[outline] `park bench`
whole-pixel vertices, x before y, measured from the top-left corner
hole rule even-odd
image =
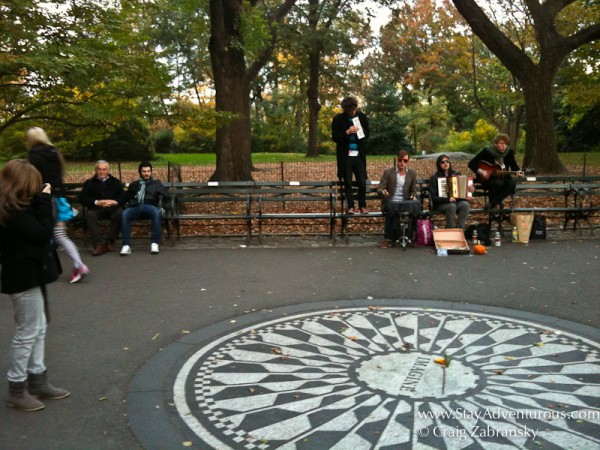
[[[337,227],[338,218],[341,225],[339,233],[348,244],[351,235],[372,225],[383,230],[383,215],[377,190],[378,181],[367,181],[367,214],[348,214],[345,207],[345,194],[339,181],[326,182],[292,181],[250,182],[175,182],[165,183],[171,194],[171,200],[164,207],[163,225],[167,238],[171,238],[171,230],[179,239],[183,226],[191,226],[197,233],[197,227],[206,226],[208,233],[233,235],[238,230],[248,244],[257,228],[259,243],[268,230],[283,226],[310,231],[302,233],[322,234],[326,232],[334,242],[338,236]],[[581,233],[582,223],[586,221],[593,235],[592,218],[599,209],[600,177],[551,176],[547,177],[524,177],[520,179],[514,196],[505,200],[504,207],[484,212],[483,205],[487,199],[487,193],[476,184],[475,198],[470,211],[470,220],[486,221],[498,230],[503,231],[503,223],[509,221],[510,213],[523,213],[548,214],[562,221],[562,226],[565,231],[570,223]],[[85,209],[81,207],[78,196],[84,183],[70,183],[65,185],[66,195],[71,205],[82,212],[68,223],[74,229],[83,230],[84,240],[87,236],[85,217]],[[429,216],[439,226],[443,226],[443,214],[431,209],[431,203],[428,192],[428,180],[420,179],[416,182],[418,193],[423,205],[423,216]],[[147,226],[146,221],[135,221],[134,226]],[[526,199],[543,199],[533,206]],[[353,195],[357,195],[357,188],[354,182]]]
[[[352,223],[368,221],[372,223],[385,216],[381,209],[381,199],[376,191],[380,181],[372,180],[367,180],[366,185],[366,200],[368,213],[364,214],[359,213],[358,207],[353,215],[347,212],[347,203],[345,195],[344,183],[340,181],[336,183],[337,195],[338,203],[340,212],[338,216],[341,222],[340,235],[344,239],[346,243],[349,243]],[[353,180],[353,193],[356,205],[358,201],[358,184]],[[380,228],[383,230],[383,223]]]
[[[259,241],[261,244],[264,233],[264,225],[268,222],[274,226],[278,224],[287,226],[310,221],[323,221],[328,228],[330,238],[334,241],[336,237],[335,228],[337,213],[335,201],[336,195],[336,186],[334,182],[284,181],[278,182],[263,182],[255,184],[258,195],[258,211],[255,217],[257,221]]]
[[[578,229],[581,234],[581,221],[587,222],[591,233],[593,234],[593,227],[590,221],[594,214],[600,209],[597,200],[600,195],[600,177],[554,176],[545,177],[519,177],[515,194],[504,201],[504,208],[496,208],[489,211],[484,211],[483,206],[488,200],[488,192],[482,189],[479,183],[475,184],[474,200],[471,206],[470,216],[485,220],[503,233],[503,222],[510,222],[510,213],[520,213],[550,214],[561,218],[563,222],[563,229],[566,230],[569,224],[573,222],[573,230]],[[367,219],[382,218],[383,214],[380,210],[380,199],[377,193],[378,181],[367,181],[367,194],[368,214],[347,214],[345,206],[345,193],[342,185],[338,182],[338,202],[340,209],[341,229],[340,234],[348,243],[351,232],[351,224]],[[443,221],[443,214],[433,209],[431,197],[428,190],[429,184],[429,179],[418,179],[417,184],[417,191],[423,205],[423,216],[430,217],[435,224],[438,220]],[[544,199],[543,206],[520,206],[528,198]],[[353,186],[353,195],[357,198],[358,187],[354,181]],[[370,207],[371,202],[376,206],[376,210]]]
[[[341,220],[341,228],[340,235],[345,238],[346,243],[348,244],[351,232],[350,227],[353,222],[363,221],[366,219],[379,219],[384,217],[384,213],[381,210],[381,198],[377,192],[379,181],[372,180],[368,180],[366,188],[366,198],[369,213],[365,214],[348,214],[346,207],[345,193],[342,182],[338,183],[338,203],[342,212],[339,216]],[[444,214],[432,209],[432,200],[428,189],[429,183],[429,179],[417,179],[417,197],[422,203],[422,216],[431,218],[433,222],[438,217],[444,218]],[[356,182],[353,182],[353,193],[356,203],[357,199],[358,188]],[[476,191],[473,196],[484,198],[486,194],[482,191]],[[484,208],[472,208],[470,213],[482,213]],[[383,230],[383,223],[380,228]]]
[[[253,197],[256,191],[255,183],[251,181],[245,182],[210,182],[173,182],[165,184],[171,193],[171,204],[165,219],[173,225],[177,238],[181,238],[181,224],[192,222],[196,227],[203,224],[210,225],[226,222],[239,225],[247,244],[250,240],[252,235],[252,221],[254,217],[252,211]]]
[[[85,209],[81,204],[79,197],[81,191],[83,187],[83,183],[65,183],[63,186],[63,191],[66,198],[71,206],[79,212],[69,223],[69,227],[75,231],[80,230],[84,233],[84,240],[87,236],[87,226],[85,216]]]
[[[68,223],[69,228],[76,232],[81,232],[83,236],[83,245],[87,246],[88,241],[87,224],[86,218],[87,208],[82,205],[79,198],[84,183],[64,183],[64,193],[70,205],[78,211],[78,214],[71,220]],[[171,231],[166,215],[170,205],[164,203],[161,198],[159,205],[163,211],[162,218],[162,227],[168,239],[170,239]],[[147,228],[149,225],[149,220],[143,219],[132,221],[132,227],[143,227]],[[110,227],[110,220],[100,220],[98,224],[102,227]],[[125,190],[129,184],[124,184]]]
[[[573,230],[577,229],[581,235],[581,222],[586,221],[593,235],[593,227],[590,222],[593,213],[599,209],[594,203],[594,198],[600,194],[600,177],[552,176],[544,176],[542,177],[523,177],[518,179],[518,183],[514,195],[504,201],[504,207],[489,211],[489,223],[496,223],[499,230],[503,231],[503,222],[510,222],[510,213],[519,213],[549,214],[561,219],[563,223],[563,230],[566,230],[571,221],[573,225]],[[525,199],[544,199],[543,206],[521,206]]]

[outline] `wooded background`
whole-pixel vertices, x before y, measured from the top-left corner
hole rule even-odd
[[[43,126],[69,160],[136,160],[152,157],[155,152],[214,152],[217,156],[213,180],[243,180],[252,179],[252,152],[301,152],[310,157],[335,151],[330,138],[330,123],[343,96],[355,95],[371,122],[370,154],[393,154],[403,147],[417,154],[444,151],[478,152],[498,131],[509,134],[525,165],[553,174],[565,170],[557,152],[600,152],[597,131],[600,127],[599,55],[600,51],[600,4],[591,0],[462,0],[444,1],[422,0],[375,1],[347,0],[216,0],[50,1],[13,0],[0,2],[0,156],[5,159],[25,154],[23,135],[29,126]],[[384,26],[374,31],[371,23],[384,17]]]

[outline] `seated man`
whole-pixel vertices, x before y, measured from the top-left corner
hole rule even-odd
[[[109,165],[107,161],[98,160],[95,167],[95,176],[85,181],[79,197],[82,205],[87,208],[86,217],[87,227],[94,248],[92,252],[92,256],[98,256],[108,252],[115,252],[114,244],[120,232],[125,195],[121,181],[109,173]],[[99,220],[111,220],[110,234],[106,240],[101,237],[98,224]]]
[[[482,150],[469,162],[468,166],[476,175],[483,188],[489,193],[489,201],[484,205],[484,209],[487,211],[501,204],[504,199],[510,195],[514,194],[517,182],[509,175],[514,174],[518,176],[523,176],[523,173],[517,164],[513,150],[509,146],[509,137],[505,134],[500,134],[495,137],[493,146],[486,147]]]
[[[383,174],[377,189],[378,194],[382,197],[382,209],[385,214],[384,229],[384,239],[379,246],[381,248],[390,248],[398,237],[395,232],[394,225],[395,218],[399,212],[408,212],[411,216],[408,238],[412,240],[412,234],[414,230],[414,222],[422,210],[420,202],[416,200],[416,188],[417,176],[415,171],[408,168],[410,156],[407,150],[402,150],[398,153],[396,167],[387,168]]]
[[[455,216],[458,216],[458,228],[464,229],[465,225],[470,209],[470,205],[469,201],[465,199],[452,197],[439,191],[438,186],[438,178],[445,178],[460,175],[460,172],[453,170],[448,155],[442,154],[437,159],[436,164],[437,172],[430,177],[428,189],[433,203],[432,208],[445,214],[446,221],[445,228],[456,228]],[[471,183],[467,188],[469,192],[474,192],[474,187]]]
[[[123,214],[122,232],[123,246],[120,253],[121,256],[131,255],[131,221],[138,219],[151,219],[151,246],[150,250],[152,254],[159,254],[159,244],[162,236],[161,221],[161,211],[159,206],[161,198],[169,199],[170,195],[166,187],[158,180],[152,179],[152,165],[147,161],[142,161],[138,167],[139,179],[131,183],[126,193],[127,202],[127,206]]]

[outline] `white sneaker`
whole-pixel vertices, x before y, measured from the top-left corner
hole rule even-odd
[[[151,251],[150,249],[151,254],[158,254],[159,252],[159,245],[156,243],[151,243]]]
[[[121,256],[125,256],[130,255],[132,251],[131,252],[131,247],[128,245],[124,245],[121,250],[120,253]]]

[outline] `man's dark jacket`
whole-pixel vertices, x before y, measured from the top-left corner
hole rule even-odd
[[[168,199],[170,198],[170,194],[165,186],[158,180],[151,178],[146,184],[146,188],[144,198],[144,204],[151,204],[159,208],[160,198]],[[130,184],[126,192],[127,196],[127,206],[130,207],[139,206],[139,203],[137,199],[137,195],[141,187],[141,180],[138,179]]]
[[[117,201],[121,207],[124,207],[127,198],[120,180],[109,174],[106,180],[102,181],[95,176],[85,181],[84,185],[80,193],[79,198],[82,205],[90,209],[101,209],[93,203],[97,200],[109,199]]]
[[[332,120],[331,128],[332,134],[332,139],[336,144],[337,171],[338,179],[342,179],[345,173],[346,162],[348,157],[348,153],[350,140],[350,136],[345,133],[353,125],[348,115],[344,113],[338,113]],[[369,124],[366,115],[359,111],[355,114],[359,119],[362,127],[365,134],[365,138],[357,140],[358,145],[359,157],[363,163],[366,172],[366,151],[365,142],[370,134]]]

